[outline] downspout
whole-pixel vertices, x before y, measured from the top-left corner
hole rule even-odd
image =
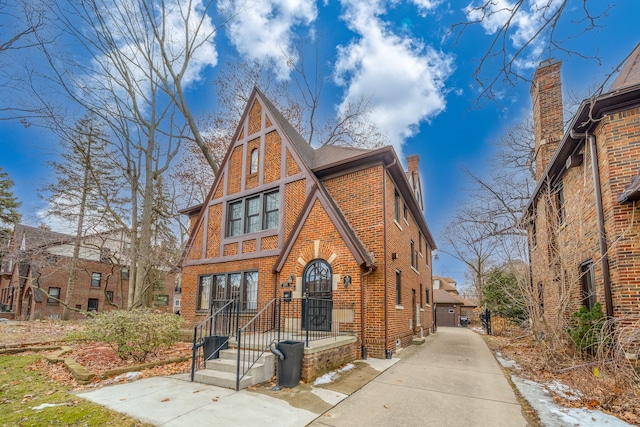
[[[588,140],[591,153],[591,163],[594,187],[594,192],[597,214],[599,241],[599,247],[601,255],[601,265],[603,276],[603,285],[607,318],[613,318],[613,311],[608,250],[606,239],[606,234],[604,220],[604,213],[603,209],[601,187],[598,164],[597,155],[596,140],[595,135],[584,133],[577,133],[572,130],[571,137],[576,139],[585,137]]]
[[[371,274],[374,270],[374,266],[369,266],[367,272],[361,273],[360,278],[360,296],[361,304],[360,308],[361,316],[361,356],[363,360],[367,360],[367,352],[365,334],[366,334],[365,315],[365,299],[364,295],[365,291],[364,282],[365,277]]]
[[[388,169],[396,164],[396,159],[394,156],[393,162],[384,167],[383,182],[383,214],[384,222],[383,220],[384,227],[383,231],[384,247],[384,336],[385,334],[384,342],[385,358],[391,359],[391,351],[387,349],[389,346],[388,303],[388,272],[387,265],[388,261],[387,254],[387,214],[386,203],[387,199],[386,194],[386,177]]]

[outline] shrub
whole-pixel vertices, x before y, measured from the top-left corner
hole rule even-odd
[[[105,341],[115,350],[122,359],[132,358],[137,362],[144,362],[149,354],[155,354],[162,348],[169,348],[180,338],[180,317],[173,314],[154,312],[148,309],[136,309],[131,311],[117,310],[106,311],[97,315],[89,323],[86,332],[87,339],[98,341]]]
[[[568,331],[576,349],[582,353],[593,355],[597,353],[599,346],[604,343],[605,335],[603,329],[606,320],[600,303],[596,303],[590,311],[584,306],[572,314],[569,324],[569,329]]]

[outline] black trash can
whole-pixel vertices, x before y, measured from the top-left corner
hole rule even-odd
[[[277,344],[277,349],[284,355],[284,360],[278,359],[278,385],[282,387],[292,388],[298,385],[301,377],[301,368],[304,349],[304,342],[296,341],[282,341]]]
[[[228,348],[228,337],[224,336],[212,336],[204,338],[203,348],[205,360],[215,359],[219,358],[219,351],[223,350]]]
[[[460,319],[460,325],[463,327],[468,327],[468,326],[470,322],[469,318],[465,316],[462,316]]]

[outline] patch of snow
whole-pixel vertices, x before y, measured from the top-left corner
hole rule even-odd
[[[501,365],[506,368],[514,368],[520,370],[521,368],[515,361],[505,358],[503,358],[501,353],[497,351],[496,356],[496,358]]]
[[[546,386],[549,390],[554,392],[564,398],[573,401],[581,400],[582,395],[578,390],[574,390],[558,381],[555,380],[550,383],[546,384]]]
[[[596,410],[590,410],[586,408],[565,408],[555,403],[550,394],[541,384],[512,375],[511,378],[514,383],[522,395],[537,412],[541,422],[546,427],[563,427],[586,426],[628,427],[633,426],[615,417]]]
[[[339,376],[336,371],[332,371],[317,378],[314,383],[313,385],[317,385],[326,384],[330,383],[340,377]]]
[[[35,411],[39,411],[46,408],[50,407],[63,406],[68,405],[65,403],[52,404],[50,403],[43,403],[43,404],[33,407],[30,408]]]
[[[338,372],[346,372],[351,370],[355,368],[355,367],[356,366],[351,363],[348,364],[338,370]]]

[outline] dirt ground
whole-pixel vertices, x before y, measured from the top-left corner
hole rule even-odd
[[[0,349],[8,347],[23,346],[63,345],[71,348],[71,352],[64,355],[74,360],[96,375],[91,387],[101,382],[113,380],[118,374],[103,378],[108,371],[120,368],[128,368],[137,364],[132,360],[122,360],[112,348],[106,343],[87,342],[70,339],[74,335],[82,331],[84,327],[83,322],[66,322],[46,320],[28,321],[14,321],[0,322]],[[68,386],[73,389],[81,389],[89,386],[80,386],[62,364],[49,363],[45,359],[41,359],[36,365],[45,375]],[[178,342],[169,349],[163,349],[156,354],[148,357],[145,363],[150,363],[187,357],[191,356],[191,343]],[[177,363],[173,363],[140,370],[143,377],[166,375],[188,372],[190,368],[190,360]],[[42,351],[43,356],[58,350]]]

